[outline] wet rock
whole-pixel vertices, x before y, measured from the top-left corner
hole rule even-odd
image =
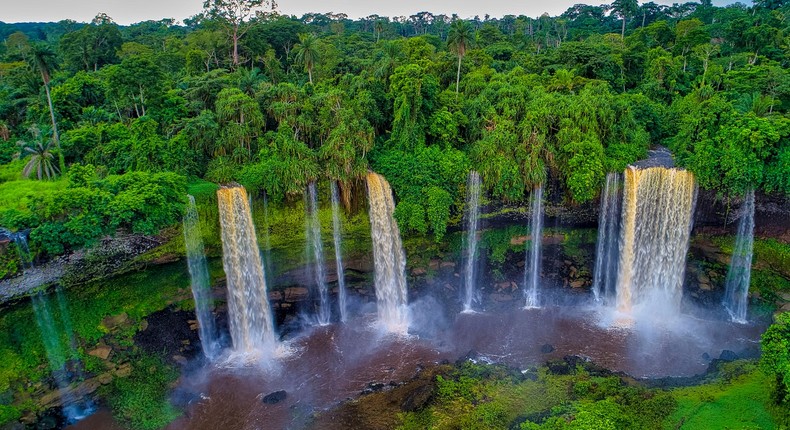
[[[124,324],[128,321],[128,316],[125,312],[114,316],[105,317],[102,321],[102,325],[109,330],[111,330]]]
[[[719,356],[719,360],[726,361],[733,361],[738,359],[739,357],[734,351],[728,350],[723,350]]]
[[[172,360],[180,365],[186,365],[188,361],[187,360],[184,356],[180,355],[174,355],[173,357],[172,355]]]
[[[584,286],[585,282],[584,280],[575,280],[570,282],[570,286],[573,288],[580,288]]]
[[[285,301],[300,301],[306,299],[308,295],[308,289],[305,287],[289,287],[285,289]]]
[[[417,267],[419,268],[414,268],[411,273],[412,273],[413,276],[422,276],[426,274],[427,272],[428,271],[424,268]]]
[[[491,300],[495,301],[496,302],[503,302],[512,301],[514,298],[511,294],[493,293],[490,296]]]
[[[444,269],[445,268],[455,268],[456,264],[455,262],[443,262],[440,264],[440,268]]]
[[[143,319],[140,324],[140,330],[143,331],[147,330],[149,325],[147,320]]]
[[[377,382],[371,382],[367,384],[367,385],[362,391],[363,396],[364,395],[382,391],[387,385],[383,383]]]
[[[88,355],[96,357],[102,360],[107,360],[112,352],[112,348],[106,345],[100,344],[94,349],[88,352]]]
[[[701,358],[707,362],[709,362],[711,360],[711,356],[706,352],[702,354]]]
[[[262,398],[262,402],[269,405],[276,404],[283,401],[287,399],[287,392],[284,390],[281,390],[270,393]]]
[[[115,376],[120,377],[126,377],[130,375],[132,371],[132,367],[130,363],[125,363],[121,365],[120,365],[116,371],[115,372]]]
[[[280,291],[272,291],[270,292],[269,293],[269,300],[275,301],[279,301],[282,300],[283,295],[282,294]]]
[[[524,245],[524,243],[528,240],[528,236],[516,236],[511,238],[510,243],[511,245],[515,246],[519,246]]]
[[[546,354],[553,352],[555,349],[552,345],[548,344],[545,344],[541,346],[541,353]]]
[[[435,270],[439,268],[440,262],[439,260],[431,260],[429,263],[429,268]]]

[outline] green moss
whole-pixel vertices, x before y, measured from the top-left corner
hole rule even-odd
[[[108,398],[115,417],[135,430],[152,430],[162,428],[179,416],[179,412],[169,403],[167,398],[170,384],[178,378],[178,371],[155,357],[141,356],[133,360],[132,372],[129,377],[115,379],[105,394]]]

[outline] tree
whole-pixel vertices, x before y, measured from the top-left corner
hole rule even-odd
[[[44,141],[42,134],[39,128],[34,126],[29,130],[33,139],[29,142],[19,141],[20,149],[20,158],[29,154],[30,158],[24,167],[22,172],[23,176],[28,177],[35,172],[37,179],[41,180],[45,177],[51,179],[58,175],[59,170],[54,163],[54,156],[51,150],[51,140]]]
[[[294,53],[296,61],[304,66],[305,70],[307,70],[310,84],[313,84],[312,74],[315,64],[319,58],[318,38],[313,33],[299,33],[299,43],[294,46]]]
[[[208,17],[216,20],[224,26],[232,42],[232,65],[236,67],[239,63],[238,47],[240,39],[246,34],[250,27],[250,19],[258,15],[262,8],[269,8],[272,10],[277,7],[275,0],[205,0],[203,4],[204,12]]]
[[[52,138],[58,151],[58,155],[60,171],[65,171],[65,163],[63,154],[61,150],[56,118],[53,106],[50,88],[50,75],[51,71],[54,67],[54,61],[55,55],[48,46],[41,44],[33,44],[29,50],[28,59],[34,69],[39,71],[44,85],[52,124]]]
[[[452,22],[448,36],[447,42],[450,49],[458,56],[458,60],[456,82],[456,98],[459,91],[460,73],[462,60],[473,41],[474,37],[473,31],[469,23],[463,20],[456,20]]]
[[[621,36],[624,40],[625,27],[627,18],[634,15],[639,9],[638,0],[616,0],[612,3],[611,7],[614,13],[621,18],[622,22]]]
[[[778,405],[788,405],[790,402],[790,312],[784,312],[776,317],[775,322],[766,330],[761,339],[762,354],[761,361],[761,367],[769,374],[774,375],[776,379],[775,392],[775,400]]]

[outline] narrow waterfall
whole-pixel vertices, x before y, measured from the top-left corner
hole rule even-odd
[[[741,211],[736,240],[728,273],[726,279],[726,289],[724,301],[724,306],[729,313],[733,322],[746,323],[748,301],[748,293],[750,281],[752,257],[753,253],[755,197],[754,190],[750,189],[745,196]]]
[[[401,242],[399,228],[393,216],[395,206],[391,189],[387,181],[381,176],[370,171],[367,176],[368,197],[375,272],[375,283],[379,320],[388,331],[393,332],[406,333],[408,329],[408,311],[407,306],[408,300],[405,270],[406,258]]]
[[[621,223],[619,268],[617,286],[617,310],[630,315],[634,306],[645,305],[651,314],[660,317],[679,313],[687,252],[697,189],[693,174],[683,170],[654,167],[642,169],[631,166],[625,172]]]
[[[328,287],[326,279],[325,261],[321,236],[321,227],[319,218],[316,186],[315,182],[310,182],[308,186],[307,200],[305,205],[306,215],[305,223],[306,233],[306,252],[308,259],[312,264],[312,272],[317,294],[320,301],[316,316],[318,325],[327,325],[330,321],[330,312],[328,292]]]
[[[467,183],[466,214],[466,234],[464,246],[466,251],[465,274],[465,283],[464,312],[471,312],[473,303],[477,301],[477,291],[475,291],[478,240],[477,235],[479,220],[480,177],[477,171],[470,171]]]
[[[596,254],[592,291],[596,302],[607,302],[614,297],[616,284],[620,212],[620,173],[608,173],[604,190],[601,197]]]
[[[227,278],[229,327],[235,351],[245,353],[272,353],[276,346],[275,336],[263,269],[246,191],[243,187],[239,186],[221,187],[217,192],[223,248],[223,265]]]
[[[529,242],[528,258],[525,265],[525,273],[524,278],[526,302],[525,308],[536,308],[540,307],[539,298],[540,271],[541,269],[541,254],[543,219],[542,184],[534,189],[532,194],[531,209],[530,234],[531,238]]]
[[[342,255],[342,227],[340,217],[340,207],[338,190],[336,181],[331,181],[331,188],[332,209],[333,221],[333,234],[335,254],[337,274],[338,290],[338,299],[340,315],[340,320],[345,323],[347,319],[347,308],[344,269]]]
[[[188,266],[191,279],[191,288],[195,303],[195,312],[198,323],[202,350],[205,356],[210,360],[216,357],[219,349],[213,313],[213,300],[211,295],[209,275],[200,228],[199,219],[194,196],[188,195],[189,202],[183,220],[184,235]]]

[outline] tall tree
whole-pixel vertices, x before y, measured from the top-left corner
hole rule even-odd
[[[275,0],[204,0],[203,6],[204,12],[207,16],[220,22],[226,29],[232,42],[232,60],[234,67],[239,64],[238,46],[240,40],[250,28],[250,19],[256,16],[265,8],[273,9],[277,6]]]
[[[55,142],[58,152],[60,172],[65,172],[65,165],[64,156],[61,149],[57,123],[53,106],[50,88],[51,73],[55,64],[55,55],[49,47],[43,44],[37,43],[30,46],[28,53],[28,60],[34,69],[39,71],[43,82],[47,99],[52,125],[52,140]]]
[[[448,46],[458,57],[456,88],[456,98],[459,91],[460,75],[462,60],[474,39],[474,33],[472,28],[469,23],[463,20],[456,20],[452,22],[448,35]]]
[[[308,73],[310,84],[313,84],[312,74],[315,64],[319,58],[318,39],[313,33],[301,33],[299,36],[299,43],[294,46],[294,54],[297,62],[302,64]]]
[[[614,0],[611,6],[613,11],[617,16],[621,18],[622,22],[622,26],[621,35],[623,39],[624,37],[625,27],[627,18],[634,15],[638,11],[639,7],[637,0]]]

